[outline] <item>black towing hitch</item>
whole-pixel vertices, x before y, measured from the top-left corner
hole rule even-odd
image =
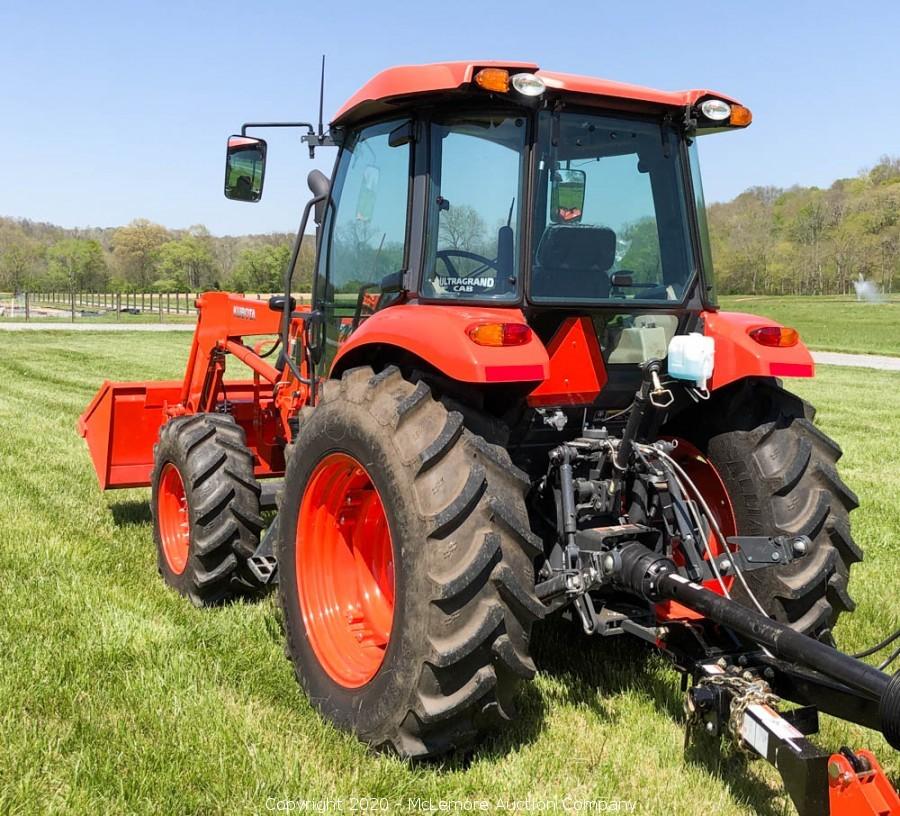
[[[769,668],[775,673],[783,667],[795,682],[805,674],[806,696],[818,693],[822,698],[832,691],[857,698],[861,716],[852,718],[877,728],[894,749],[900,750],[900,672],[893,677],[836,649],[683,577],[674,561],[649,549],[639,542],[632,542],[619,549],[619,567],[614,581],[621,587],[651,603],[673,600],[702,615],[708,620],[725,627],[745,639],[759,645],[769,652]],[[837,715],[847,718],[843,711]]]

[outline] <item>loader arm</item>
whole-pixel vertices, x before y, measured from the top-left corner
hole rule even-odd
[[[248,447],[253,453],[256,478],[282,475],[284,466],[283,445],[291,437],[287,420],[309,399],[309,387],[295,379],[284,366],[273,365],[264,358],[278,338],[281,312],[271,310],[266,302],[221,292],[206,292],[197,299],[198,318],[183,380],[104,383],[77,422],[79,434],[86,440],[101,489],[149,486],[154,448],[161,426],[172,417],[227,410],[246,433]],[[225,379],[226,363],[230,355],[251,369],[252,377]],[[292,320],[290,338],[293,345],[303,324],[302,318]],[[256,338],[257,342],[248,346],[244,338]],[[301,363],[301,375],[307,376],[305,363]]]

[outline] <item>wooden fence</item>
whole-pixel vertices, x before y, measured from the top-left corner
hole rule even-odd
[[[200,293],[172,292],[165,293],[151,292],[26,292],[17,294],[0,294],[0,320],[10,318],[27,320],[52,318],[67,319],[73,322],[78,319],[104,317],[115,320],[126,319],[138,315],[157,317],[160,322],[169,317],[189,317],[195,315],[195,302]],[[249,293],[244,296],[258,300],[268,300],[272,293]],[[309,295],[301,294],[296,296],[300,302],[308,301]]]

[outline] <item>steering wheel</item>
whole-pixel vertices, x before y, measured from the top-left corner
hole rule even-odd
[[[473,277],[489,269],[499,272],[498,260],[492,260],[484,256],[469,251],[452,248],[438,249],[436,253],[436,258],[443,261],[448,271],[454,277],[460,277],[455,265],[450,259],[452,257],[459,259],[478,262],[481,265],[466,274],[466,277]]]

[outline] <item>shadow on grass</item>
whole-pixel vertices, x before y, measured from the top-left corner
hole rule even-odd
[[[681,728],[688,729],[689,725],[683,707],[683,697],[674,681],[674,671],[650,646],[630,637],[599,638],[584,635],[578,626],[557,618],[536,626],[532,641],[532,653],[541,674],[554,681],[552,695],[564,703],[588,709],[603,721],[611,722],[618,718],[615,706],[610,704],[617,696],[635,692],[648,698]],[[684,762],[701,767],[724,784],[737,802],[750,804],[760,816],[779,816],[785,812],[780,797],[774,800],[772,787],[753,773],[749,756],[703,733],[692,730],[685,742]],[[530,696],[541,697],[535,688],[531,687],[527,689],[520,742],[540,733],[545,704],[540,700],[533,705]],[[484,747],[490,757],[501,752],[506,746],[502,737]],[[484,756],[478,749],[474,756]]]
[[[110,504],[110,510],[115,524],[120,527],[135,526],[150,523],[151,519],[151,512],[148,500],[132,500]]]

